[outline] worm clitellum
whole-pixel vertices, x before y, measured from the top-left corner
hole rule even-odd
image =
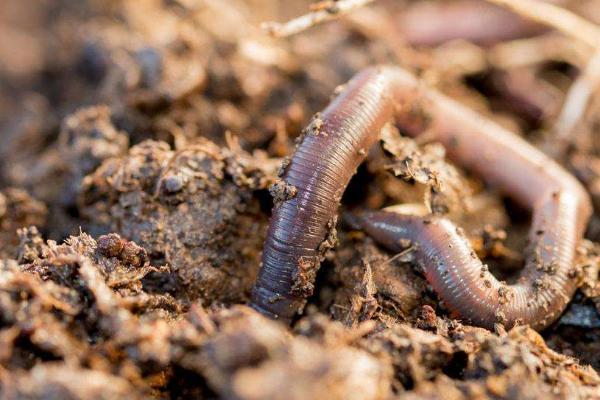
[[[398,239],[409,239],[417,245],[419,258],[429,282],[448,307],[470,322],[490,328],[497,322],[509,327],[517,323],[529,324],[537,329],[542,329],[558,317],[572,296],[577,285],[571,273],[577,247],[591,213],[591,204],[588,194],[578,181],[551,159],[517,136],[434,90],[425,88],[414,76],[398,67],[385,66],[370,68],[360,73],[349,82],[345,90],[310,125],[295,153],[284,169],[279,189],[280,201],[275,206],[263,254],[263,265],[253,292],[252,306],[265,314],[288,320],[299,310],[311,293],[315,274],[324,251],[332,245],[329,232],[333,231],[340,198],[351,177],[371,146],[378,138],[380,129],[395,116],[399,125],[410,135],[417,136],[424,130],[445,146],[451,158],[532,211],[533,218],[530,236],[532,250],[518,281],[511,285],[501,283],[487,271],[466,240],[452,223],[442,218],[420,218],[383,213],[367,213],[360,218],[363,228],[378,241],[394,250],[398,249]]]

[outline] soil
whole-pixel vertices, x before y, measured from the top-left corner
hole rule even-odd
[[[600,140],[600,96],[595,96],[565,150],[553,142],[551,126],[579,67],[550,57],[535,64],[502,69],[490,61],[495,45],[457,42],[411,47],[401,40],[394,23],[421,15],[410,10],[423,1],[379,1],[345,18],[317,26],[287,39],[272,39],[259,29],[261,21],[283,21],[307,11],[308,2],[267,0],[195,1],[6,0],[0,6],[0,261],[0,399],[224,398],[229,399],[479,399],[600,398]],[[336,229],[334,220],[317,276],[298,276],[298,292],[313,292],[303,314],[289,327],[262,316],[247,306],[257,273],[272,204],[295,195],[296,188],[282,185],[277,173],[294,150],[294,140],[304,133],[319,134],[319,114],[338,88],[359,70],[379,62],[403,65],[435,87],[521,135],[556,158],[586,186],[596,207],[576,267],[582,284],[562,318],[540,334],[525,326],[491,331],[461,323],[439,300],[408,251],[396,256],[379,247],[345,218],[354,210],[399,205],[446,215],[460,225],[493,273],[509,281],[522,263],[530,214],[445,158],[444,148],[424,136],[416,142],[390,127],[352,180],[343,198]],[[600,23],[600,2],[591,0],[560,3]],[[558,34],[531,28],[526,33],[562,41]]]

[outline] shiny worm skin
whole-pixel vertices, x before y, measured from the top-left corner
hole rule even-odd
[[[263,253],[263,263],[253,291],[251,306],[267,315],[289,321],[311,295],[316,271],[325,251],[331,244],[327,238],[334,225],[342,193],[369,149],[378,139],[380,130],[395,117],[398,125],[409,135],[416,136],[425,130],[446,147],[449,157],[533,212],[530,233],[531,251],[516,283],[509,285],[500,282],[488,272],[463,236],[450,221],[438,217],[420,218],[381,212],[367,213],[360,217],[362,227],[378,241],[396,251],[402,238],[414,242],[427,279],[447,307],[471,323],[489,328],[500,322],[508,327],[518,324],[528,324],[537,329],[543,329],[558,317],[570,300],[577,286],[572,272],[576,251],[591,213],[591,200],[582,185],[558,164],[521,138],[434,90],[426,87],[410,73],[394,65],[368,68],[356,75],[342,92],[310,126],[281,176],[290,196],[275,205]]]

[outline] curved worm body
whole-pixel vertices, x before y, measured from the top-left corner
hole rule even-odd
[[[450,309],[472,324],[492,329],[496,322],[510,328],[516,324],[529,324],[535,329],[542,329],[557,318],[571,298],[576,288],[574,277],[570,275],[575,236],[570,223],[569,216],[560,210],[566,208],[559,205],[559,200],[548,215],[567,220],[567,224],[557,225],[553,231],[538,236],[546,235],[545,239],[534,237],[533,252],[540,251],[548,243],[552,243],[554,255],[549,262],[538,254],[531,257],[517,282],[511,286],[498,281],[476,255],[471,245],[460,229],[446,218],[403,215],[389,212],[368,212],[355,218],[359,225],[378,242],[391,250],[399,252],[405,249],[401,244],[411,243],[416,260],[423,268],[427,280]],[[554,229],[547,222],[545,228]]]
[[[323,252],[333,244],[327,235],[333,228],[341,195],[369,147],[377,140],[380,129],[394,116],[408,134],[416,136],[425,129],[447,148],[449,156],[534,212],[530,237],[532,251],[519,280],[515,285],[506,286],[487,273],[464,239],[447,220],[431,218],[426,226],[412,217],[368,213],[362,219],[364,228],[378,240],[395,250],[399,238],[412,240],[421,247],[419,252],[427,278],[448,307],[475,324],[490,327],[497,321],[511,327],[516,323],[525,323],[541,329],[556,319],[573,295],[576,283],[570,274],[577,247],[591,213],[591,205],[587,193],[577,181],[556,163],[522,139],[434,90],[425,88],[412,75],[397,67],[373,67],[362,72],[352,79],[346,88],[311,125],[282,176],[281,192],[288,194],[275,206],[263,254],[263,265],[253,292],[252,305],[265,314],[289,320],[312,292],[312,284]]]
[[[397,21],[398,30],[403,38],[409,43],[416,46],[436,46],[454,40],[466,40],[481,45],[490,45],[503,41],[536,35],[545,31],[544,27],[521,18],[515,14],[492,4],[475,0],[461,0],[449,2],[430,2],[426,1],[414,3],[398,16]]]

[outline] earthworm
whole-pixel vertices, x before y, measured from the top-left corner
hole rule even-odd
[[[265,315],[289,321],[304,304],[307,298],[312,294],[315,275],[325,251],[334,245],[336,215],[340,200],[345,188],[369,149],[377,141],[381,128],[393,117],[393,103],[388,95],[389,76],[370,70],[353,78],[340,95],[321,113],[317,114],[305,132],[292,158],[283,165],[281,180],[275,187],[275,203],[267,236],[263,249],[262,264],[257,281],[253,289],[251,305]]]
[[[407,42],[413,45],[432,47],[454,40],[462,39],[481,45],[489,45],[507,40],[531,36],[544,32],[547,28],[524,19],[513,13],[497,6],[476,0],[462,0],[450,2],[418,2],[411,6],[397,17],[397,23],[398,31]]]
[[[446,305],[466,320],[490,328],[498,321],[508,327],[520,322],[541,329],[557,318],[574,293],[577,284],[571,273],[577,247],[591,213],[591,204],[588,194],[578,181],[552,160],[519,137],[436,91],[425,87],[413,75],[398,67],[380,66],[366,69],[351,80],[343,91],[309,126],[291,159],[284,166],[277,192],[282,193],[275,205],[263,253],[263,264],[253,291],[252,306],[267,315],[289,321],[312,293],[314,278],[324,251],[331,247],[336,214],[343,191],[368,150],[377,141],[381,128],[394,117],[405,133],[414,137],[425,131],[446,147],[449,157],[531,210],[533,214],[530,238],[532,250],[518,281],[512,285],[503,284],[487,272],[463,237],[449,221],[433,217],[423,220],[426,226],[406,217],[370,213],[361,218],[364,229],[386,245],[396,248],[395,240],[404,235],[419,247],[427,279]]]

